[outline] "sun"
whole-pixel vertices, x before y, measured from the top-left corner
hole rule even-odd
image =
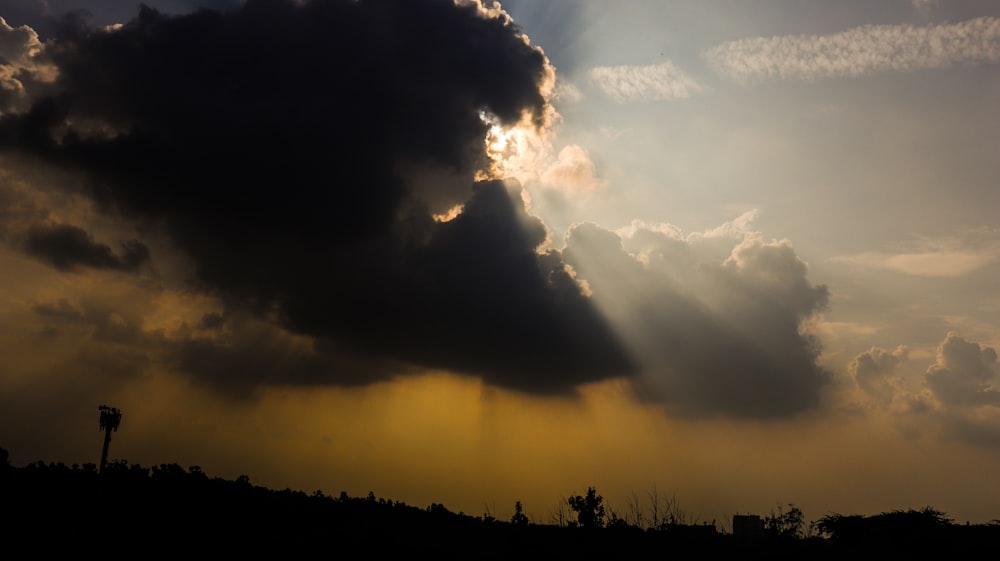
[[[538,178],[547,166],[546,160],[551,152],[551,147],[546,137],[546,131],[540,131],[528,122],[523,121],[510,125],[503,124],[494,116],[486,112],[481,112],[480,117],[488,126],[484,142],[486,156],[489,162],[486,169],[480,171],[477,175],[476,180],[501,179],[516,178],[523,184]]]

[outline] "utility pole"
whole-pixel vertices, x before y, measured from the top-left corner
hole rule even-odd
[[[121,411],[116,408],[101,405],[99,406],[100,416],[100,430],[104,431],[105,435],[100,465],[99,473],[102,473],[106,465],[107,461],[109,446],[111,439],[111,431],[117,431],[120,424],[122,415]]]

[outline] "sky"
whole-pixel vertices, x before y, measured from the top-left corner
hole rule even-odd
[[[39,460],[81,464],[99,460],[98,404],[124,411],[109,455],[145,465],[175,463],[276,488],[368,495],[509,519],[518,500],[534,523],[549,523],[565,510],[565,498],[594,486],[618,514],[656,494],[678,506],[689,521],[727,523],[736,512],[766,514],[792,502],[809,518],[931,506],[964,523],[1000,519],[1000,397],[996,349],[1000,342],[1000,157],[1000,5],[988,0],[691,0],[606,2],[602,0],[310,0],[152,0],[143,7],[110,0],[0,0],[0,385],[0,441],[16,466]]]

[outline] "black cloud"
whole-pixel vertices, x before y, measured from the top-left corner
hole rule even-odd
[[[526,213],[517,186],[473,180],[485,165],[485,113],[505,122],[545,120],[547,107],[540,88],[551,72],[541,51],[528,45],[508,19],[484,16],[474,4],[457,5],[451,0],[251,0],[241,9],[223,13],[207,10],[184,16],[166,16],[146,7],[121,29],[66,36],[48,44],[47,55],[60,71],[51,96],[37,101],[29,111],[0,119],[0,146],[82,174],[88,195],[106,212],[162,229],[195,262],[199,286],[223,298],[232,322],[245,310],[314,341],[313,349],[284,375],[248,364],[235,358],[249,336],[228,341],[194,335],[176,345],[173,362],[181,369],[222,389],[257,383],[360,383],[419,368],[444,368],[479,375],[496,384],[530,391],[563,392],[580,383],[628,373],[632,365],[556,253],[538,254],[545,227]],[[116,257],[75,229],[39,230],[28,250],[60,267],[111,265]],[[439,223],[431,217],[461,203],[466,210],[451,222]]]
[[[79,227],[67,224],[43,225],[36,224],[29,228],[24,243],[24,247],[27,253],[64,271],[73,271],[82,266],[103,269],[135,271],[150,260],[149,249],[137,239],[122,243],[121,255],[116,255],[109,246],[94,241],[88,233]]]
[[[517,192],[520,187],[496,181],[477,184],[462,214],[448,223],[425,221],[419,243],[408,247],[366,248],[348,262],[365,269],[344,274],[329,272],[298,281],[299,295],[281,300],[282,325],[291,331],[316,336],[313,348],[304,349],[264,328],[236,319],[231,333],[216,341],[190,336],[171,350],[176,364],[217,386],[225,378],[234,390],[245,391],[248,383],[314,384],[323,382],[356,385],[415,370],[413,366],[448,369],[478,375],[492,384],[543,393],[564,393],[577,384],[630,373],[633,369],[625,353],[557,255],[535,252],[545,235],[543,223],[527,214]],[[218,329],[221,318],[211,317],[211,327]]]

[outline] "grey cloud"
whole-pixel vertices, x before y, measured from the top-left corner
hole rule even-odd
[[[32,311],[41,317],[46,318],[60,320],[79,321],[84,319],[84,315],[83,311],[72,304],[66,298],[62,298],[54,302],[39,303],[32,306]]]
[[[990,385],[996,373],[997,355],[995,349],[967,340],[955,333],[949,333],[939,347],[935,364],[928,368],[925,376],[927,385],[938,399],[947,406],[1000,405],[1000,393]]]
[[[593,224],[578,225],[568,232],[564,258],[590,287],[617,330],[623,332],[644,373],[638,380],[649,398],[659,400],[675,411],[692,416],[722,415],[764,418],[788,416],[818,406],[820,391],[831,376],[817,364],[820,348],[817,340],[803,331],[803,324],[826,306],[829,296],[826,287],[813,285],[806,278],[807,268],[788,245],[780,242],[765,243],[753,237],[731,242],[732,254],[724,261],[711,259],[715,240],[684,239],[640,226],[624,239]]]
[[[952,415],[945,418],[946,427],[950,433],[965,442],[975,445],[996,448],[1000,448],[1000,416],[993,415],[982,418],[978,418],[962,415]]]
[[[95,327],[91,335],[93,340],[106,343],[125,345],[130,347],[155,349],[162,343],[162,337],[157,333],[152,333],[145,330],[141,318],[132,318],[110,309],[93,309],[86,312],[86,320]]]
[[[30,196],[29,191],[24,185],[13,182],[9,176],[0,176],[0,241],[16,243],[16,240],[30,224],[41,222],[48,216],[49,212],[43,208]]]
[[[185,373],[197,383],[231,396],[243,399],[252,398],[260,386],[290,386],[335,384],[347,386],[363,385],[389,378],[393,374],[406,374],[409,369],[407,365],[389,360],[383,361],[360,357],[330,340],[316,341],[308,337],[296,336],[278,326],[250,317],[232,317],[226,320],[214,314],[210,321],[212,336],[200,336],[191,330],[163,343],[163,362],[172,369]]]
[[[136,302],[122,302],[114,303],[100,300],[86,301],[76,304],[64,297],[54,301],[35,303],[30,308],[33,313],[45,320],[66,325],[75,325],[85,328],[85,340],[95,343],[127,346],[154,351],[161,347],[165,340],[161,333],[151,332],[145,329],[141,313],[133,308]]]
[[[74,367],[88,372],[99,372],[101,377],[115,381],[120,381],[134,379],[141,376],[154,365],[154,360],[147,350],[131,347],[100,345],[88,345],[81,348],[74,362]]]
[[[16,179],[17,173],[11,170],[25,167],[23,161],[7,168],[0,178],[0,242],[65,272],[75,272],[85,267],[98,269],[137,272],[151,261],[150,251],[146,245],[136,240],[122,242],[117,252],[107,245],[96,241],[90,234],[80,227],[70,224],[53,222],[52,217],[60,213],[46,207],[50,202],[39,190],[34,190],[29,183]]]
[[[1000,444],[1000,392],[991,385],[997,373],[997,354],[995,349],[969,340],[951,331],[938,346],[934,363],[925,370],[924,387],[918,391],[911,391],[906,387],[904,378],[895,374],[910,360],[908,347],[900,346],[891,351],[875,347],[859,354],[848,366],[848,371],[860,389],[876,403],[895,415],[895,421],[902,430],[909,431],[920,425],[924,431],[929,425],[941,429],[944,437],[982,446],[995,447]]]
[[[882,348],[874,347],[857,355],[848,366],[848,372],[860,389],[883,405],[892,401],[896,388],[891,382],[891,377],[899,366],[908,360],[908,349],[904,346],[899,346],[894,350],[890,351]]]

